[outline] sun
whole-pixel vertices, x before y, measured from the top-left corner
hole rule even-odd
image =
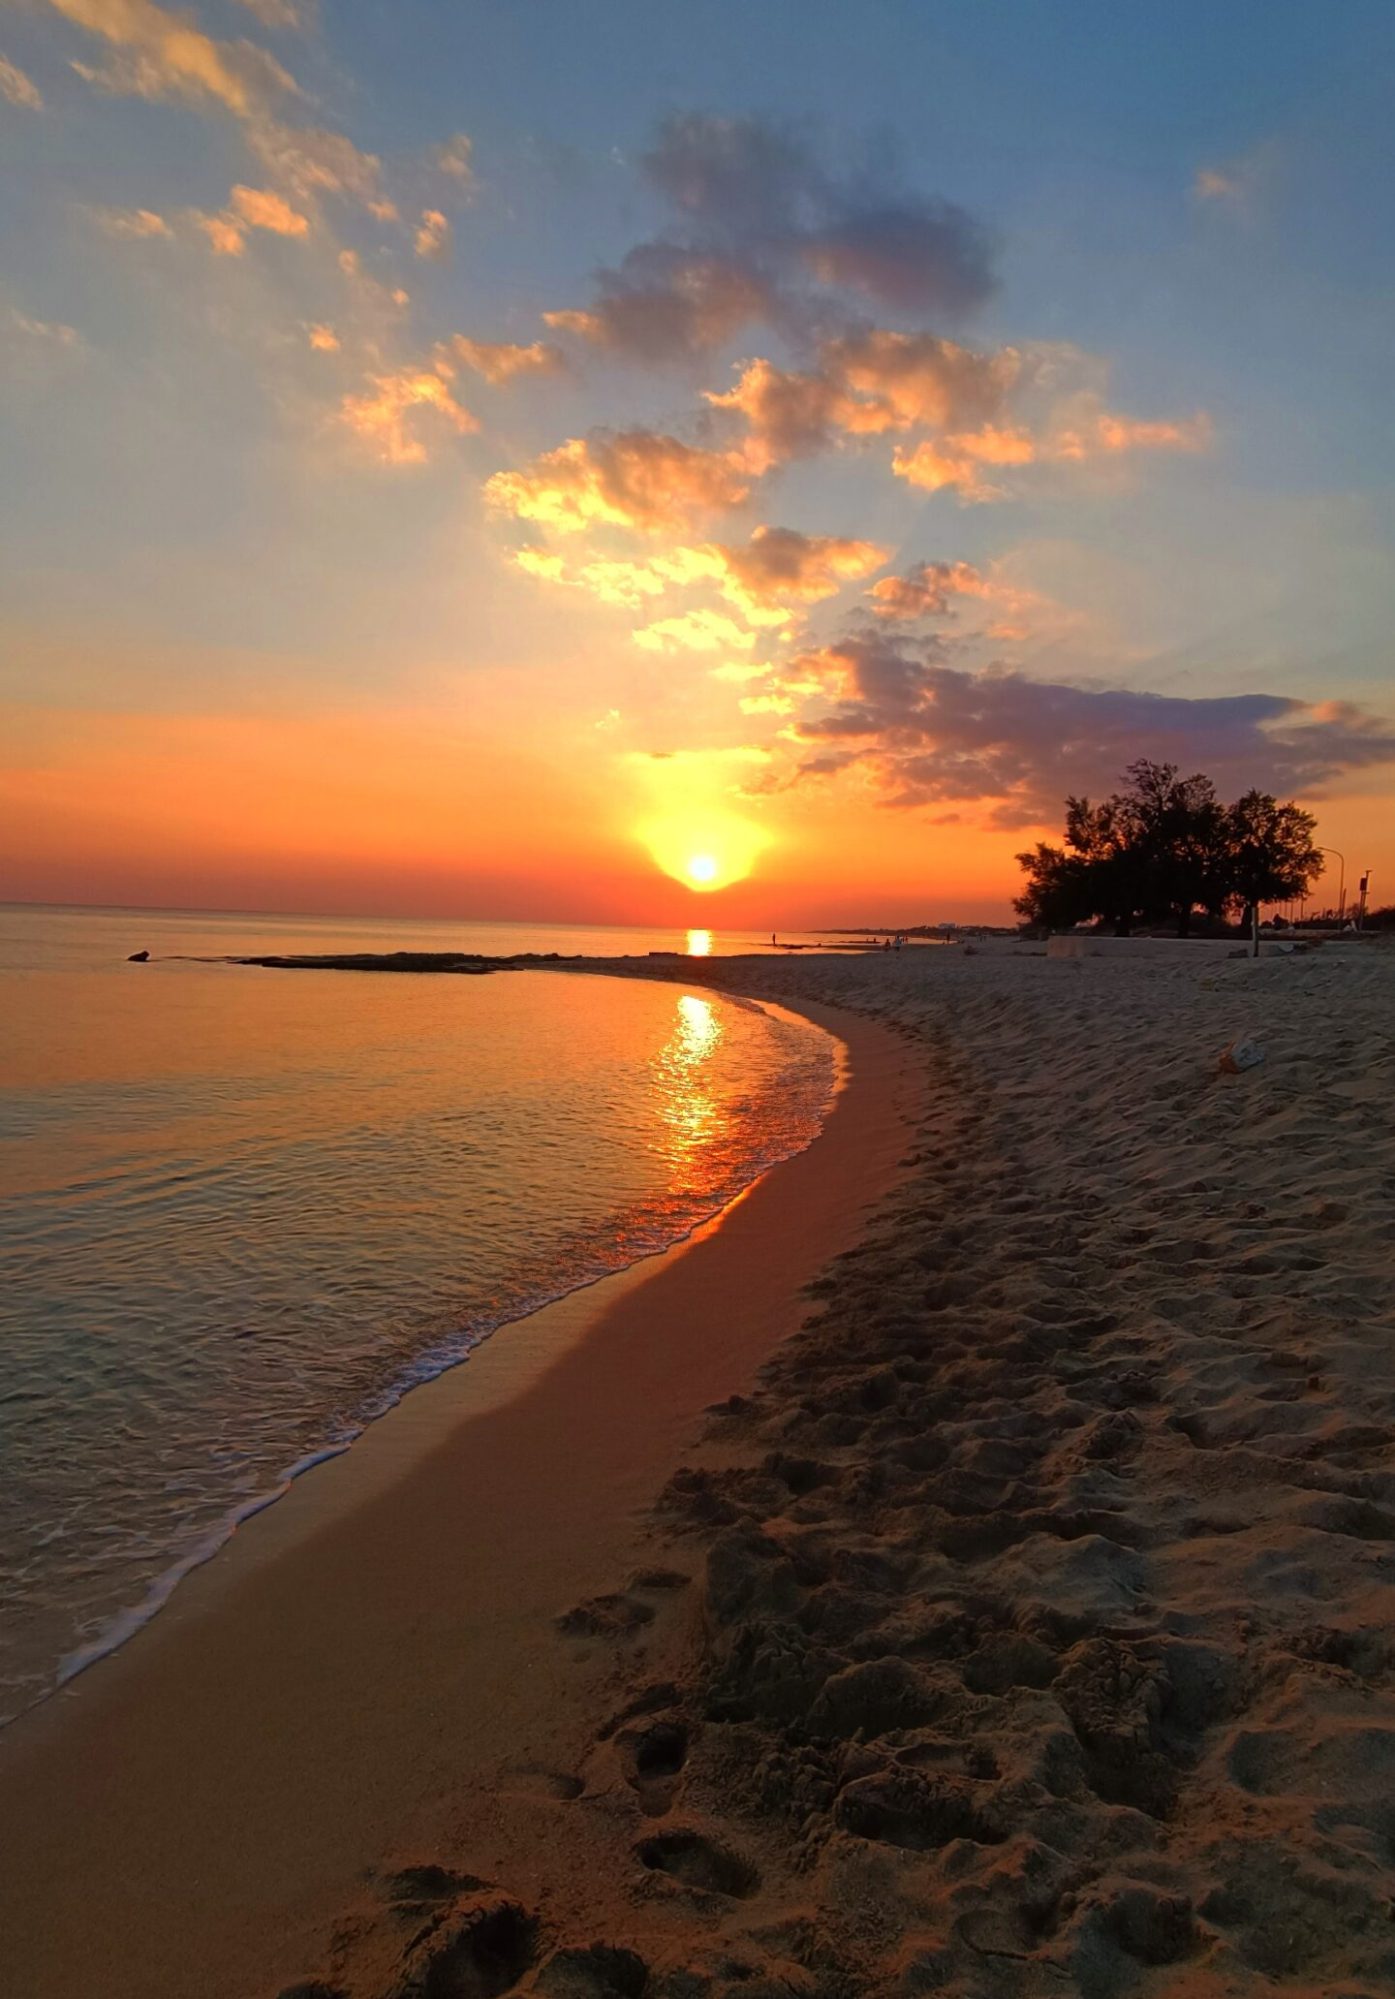
[[[684,808],[681,802],[663,814],[636,827],[634,831],[659,868],[694,894],[714,894],[748,877],[768,838],[763,829],[720,807]]]

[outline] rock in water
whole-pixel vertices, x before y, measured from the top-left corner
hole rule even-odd
[[[147,950],[141,950],[129,955],[127,962],[138,963],[143,963],[148,961],[151,953]]]
[[[1245,1037],[1238,1037],[1219,1056],[1219,1068],[1224,1073],[1239,1074],[1261,1063],[1265,1054],[1256,1042]]]

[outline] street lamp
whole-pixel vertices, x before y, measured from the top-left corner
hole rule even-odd
[[[1341,851],[1320,846],[1317,850],[1323,853],[1336,855],[1340,862],[1339,889],[1339,911],[1338,920],[1340,928],[1344,919],[1345,898],[1344,893],[1344,857]]]

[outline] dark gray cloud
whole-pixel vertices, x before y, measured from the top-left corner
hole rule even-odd
[[[991,244],[982,226],[958,206],[903,189],[884,168],[845,169],[829,163],[801,134],[763,120],[692,113],[666,120],[653,147],[640,157],[640,170],[676,213],[673,225],[659,237],[636,246],[616,269],[601,270],[590,308],[551,316],[552,323],[604,347],[650,363],[685,359],[720,346],[745,325],[763,321],[793,335],[847,320],[856,301],[896,311],[962,316],[984,301],[993,286]]]
[[[1209,773],[1224,793],[1256,787],[1309,798],[1346,773],[1395,761],[1395,726],[1349,703],[1314,704],[1264,693],[1198,698],[1035,681],[1014,672],[966,670],[946,665],[941,648],[914,648],[868,632],[797,661],[791,676],[810,672],[841,682],[843,693],[823,715],[799,724],[799,738],[822,746],[798,766],[801,778],[826,773],[831,755],[872,767],[890,805],[911,806],[973,799],[995,801],[992,820],[1005,826],[1053,822],[1067,792],[1098,795],[1116,788],[1126,765],[1141,756]]]

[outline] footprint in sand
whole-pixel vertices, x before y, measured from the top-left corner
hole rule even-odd
[[[636,1846],[635,1854],[645,1868],[665,1875],[685,1888],[742,1900],[754,1895],[760,1885],[760,1875],[753,1865],[733,1849],[697,1831],[675,1828],[643,1838]]]
[[[570,1636],[593,1636],[616,1639],[630,1636],[654,1619],[653,1607],[636,1596],[625,1593],[610,1593],[586,1599],[556,1619],[557,1628]]]
[[[642,1812],[652,1818],[663,1816],[671,1808],[678,1780],[687,1760],[689,1743],[687,1728],[677,1721],[660,1720],[646,1726],[625,1729],[616,1736],[616,1745],[625,1779],[637,1796]]]
[[[547,1960],[537,1975],[533,1989],[550,1999],[640,1999],[648,1984],[648,1967],[643,1959],[630,1949],[596,1942],[588,1946],[559,1949]]]

